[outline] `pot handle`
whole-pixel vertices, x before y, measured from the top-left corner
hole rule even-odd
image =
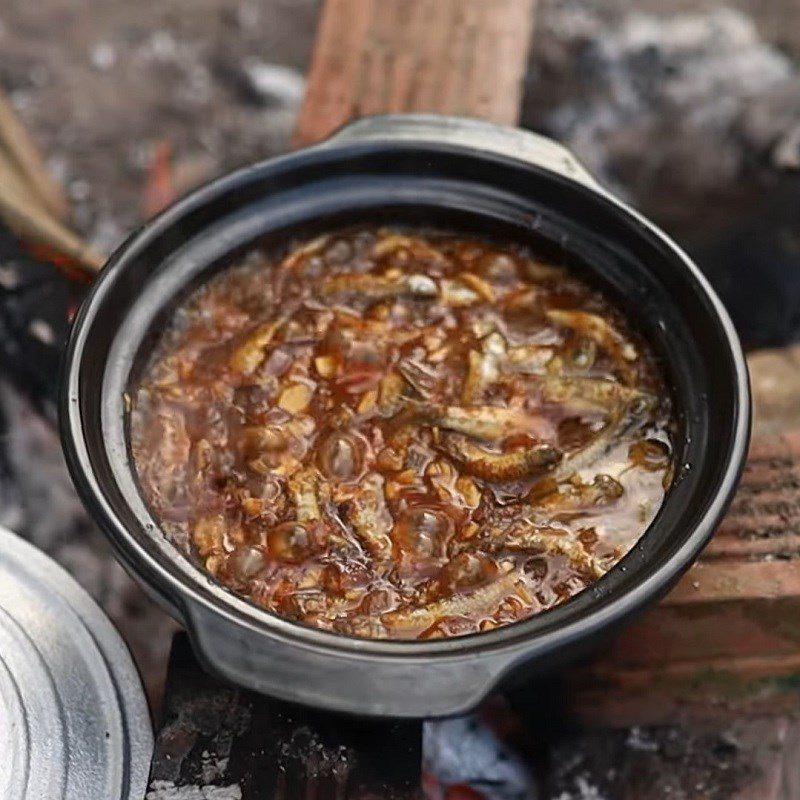
[[[238,620],[188,600],[184,602],[183,617],[195,655],[207,671],[230,682],[285,701],[336,712],[366,716],[402,718],[433,718],[465,713],[477,706],[499,683],[524,654],[486,655],[478,660],[468,654],[451,658],[412,658],[408,654],[392,655],[384,652],[382,659],[371,658],[358,644],[345,647],[331,647],[329,642],[320,642],[321,632],[310,632],[307,636],[318,640],[301,642],[284,634],[265,635],[263,631],[255,632]],[[280,628],[293,628],[295,623],[279,619]]]
[[[601,188],[595,179],[567,148],[555,141],[540,134],[514,127],[500,125],[480,119],[430,114],[390,114],[363,117],[350,122],[335,132],[319,146],[323,147],[352,142],[372,141],[421,142],[451,144],[510,157],[551,171],[593,189]]]

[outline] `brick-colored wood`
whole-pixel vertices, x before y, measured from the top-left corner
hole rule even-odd
[[[535,0],[327,0],[323,6],[310,69],[307,92],[294,140],[300,146],[318,141],[353,117],[386,112],[422,111],[482,117],[507,124],[518,120],[528,50],[533,24]]]
[[[728,514],[699,561],[687,574],[662,604],[669,606],[689,606],[704,603],[800,599],[800,429],[776,435],[758,437],[753,440],[741,483]]]

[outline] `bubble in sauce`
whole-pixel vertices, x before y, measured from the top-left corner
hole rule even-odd
[[[229,556],[227,560],[227,567],[230,574],[239,581],[245,582],[253,578],[266,567],[266,560],[261,549],[253,546],[246,546],[235,549]]]
[[[319,451],[319,465],[323,472],[330,478],[341,480],[350,479],[357,476],[361,471],[363,463],[363,445],[350,434],[336,432],[327,437],[322,444]]]
[[[316,549],[316,543],[315,538],[305,526],[297,522],[287,522],[274,527],[267,535],[268,553],[277,560],[292,564],[301,563],[310,557]]]
[[[442,556],[447,540],[452,532],[452,522],[447,515],[436,509],[425,507],[416,507],[408,510],[400,517],[392,533],[393,538],[398,547],[404,552],[427,558]]]

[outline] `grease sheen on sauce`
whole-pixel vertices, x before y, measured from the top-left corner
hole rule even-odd
[[[651,350],[607,297],[564,268],[547,263],[523,247],[439,232],[363,228],[346,230],[295,244],[279,256],[258,249],[199,288],[176,310],[131,394],[131,448],[143,496],[168,537],[186,554],[232,590],[276,614],[321,628],[357,636],[399,638],[433,638],[483,631],[530,616],[561,603],[599,578],[629,550],[653,519],[671,478],[671,422],[668,395]]]

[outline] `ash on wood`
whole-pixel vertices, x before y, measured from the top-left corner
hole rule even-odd
[[[514,123],[518,120],[529,43],[532,31],[535,0],[341,0],[326,0],[320,19],[305,100],[295,136],[296,145],[310,144],[323,138],[353,117],[372,114],[413,111],[485,117],[499,123]]]
[[[421,722],[379,722],[316,712],[229,686],[207,675],[196,662],[185,633],[174,638],[169,667],[163,716],[157,735],[147,800],[166,800],[182,787],[193,787],[221,800],[295,800],[312,797],[316,800],[409,800],[421,797],[420,783],[422,736]]]

